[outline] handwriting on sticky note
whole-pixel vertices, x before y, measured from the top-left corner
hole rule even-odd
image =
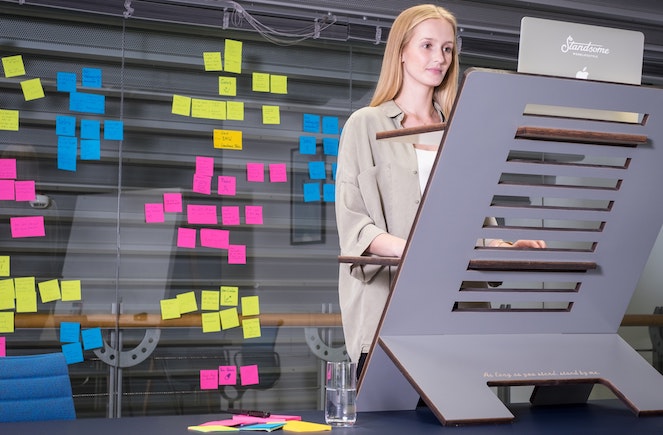
[[[246,164],[247,176],[247,181],[252,182],[264,182],[264,163],[254,163],[250,162]]]
[[[280,124],[280,107],[272,105],[263,105],[262,108],[263,120],[263,124],[270,125],[276,125]]]
[[[62,301],[81,301],[81,280],[62,280],[60,283],[62,297]]]
[[[240,325],[238,312],[236,308],[228,308],[230,309],[221,310],[220,313],[222,328],[224,330],[237,327]]]
[[[180,306],[180,313],[183,314],[193,312],[198,310],[198,306],[194,291],[189,292],[181,293],[176,296]]]
[[[218,176],[218,195],[232,196],[236,195],[236,178],[232,176]]]
[[[14,312],[0,312],[0,333],[13,333],[15,330],[15,324],[14,320],[15,316]]]
[[[229,120],[244,121],[244,103],[235,101],[227,101],[227,119]]]
[[[242,316],[254,316],[260,314],[259,303],[259,296],[246,296],[241,298]]]
[[[161,223],[165,221],[164,210],[162,203],[147,203],[144,205],[145,217],[145,223]]]
[[[212,157],[200,156],[196,156],[195,161],[195,173],[199,175],[207,176],[212,177],[214,170],[214,158]]]
[[[236,385],[237,381],[237,366],[219,366],[218,370],[219,374],[219,385]]]
[[[240,219],[239,206],[222,206],[222,224],[230,226],[235,225],[240,225]]]
[[[236,77],[228,77],[220,76],[218,79],[219,91],[219,95],[228,96],[236,96],[237,92],[236,91]]]
[[[270,89],[272,93],[279,94],[287,94],[287,76],[283,75],[276,75],[272,74],[270,77]]]
[[[252,75],[252,90],[255,92],[270,92],[270,83],[269,74],[265,73],[254,72]]]
[[[270,182],[277,183],[287,182],[287,172],[285,163],[273,163],[269,165],[269,172]]]
[[[68,72],[61,72],[56,72],[56,90],[59,92],[75,92],[77,84],[77,77],[76,73]]]
[[[0,179],[12,179],[12,180],[17,178],[17,166],[16,159],[6,158],[0,160]]]
[[[226,101],[220,101],[204,99],[198,99],[194,98],[191,102],[191,117],[195,118],[199,118],[219,120],[226,120]]]
[[[229,245],[228,252],[228,264],[246,264],[246,245]]]
[[[212,176],[202,175],[195,173],[193,176],[193,182],[192,191],[196,193],[206,194],[207,195],[211,194],[211,188]]]
[[[205,71],[222,71],[223,69],[222,61],[222,57],[220,52],[203,52],[204,67]]]
[[[201,293],[201,310],[213,310],[218,312],[220,305],[220,291],[208,290],[202,290]]]
[[[16,201],[34,201],[36,197],[35,184],[35,180],[28,180],[24,181],[15,181],[15,197]]]
[[[242,131],[230,130],[224,130],[214,129],[213,134],[213,142],[214,148],[221,149],[242,150]]]
[[[229,245],[229,231],[225,230],[206,228],[201,228],[200,231],[201,246],[206,247],[220,249],[227,249]]]
[[[40,78],[35,78],[33,79],[25,80],[20,83],[24,96],[25,101],[29,101],[46,97],[42,86]]]
[[[242,50],[243,42],[229,39],[225,39],[224,51],[226,60],[225,67],[225,71],[234,73],[241,74],[242,70]]]
[[[59,281],[56,279],[40,282],[38,285],[42,303],[46,303],[61,299],[61,295]]]
[[[19,110],[14,110],[0,109],[0,130],[11,131],[19,131]]]
[[[82,78],[81,83],[83,87],[100,88],[102,87],[102,70],[98,68],[92,68],[86,67],[82,69],[81,73]]]
[[[0,256],[0,277],[9,277],[10,275],[10,256],[2,255],[4,256]]]
[[[245,220],[246,224],[253,225],[263,225],[263,206],[245,206]]]
[[[2,63],[5,74],[5,78],[14,77],[25,75],[25,69],[23,61],[22,55],[16,55],[12,56],[2,57]]]
[[[0,179],[0,200],[4,200],[15,201],[15,180],[8,180]]]
[[[248,319],[244,318],[242,321],[243,335],[245,339],[258,338],[261,336],[260,322],[259,318],[252,318]]]
[[[171,111],[172,114],[184,116],[191,116],[191,97],[179,95],[173,95]]]
[[[217,312],[213,312],[201,313],[202,333],[219,332],[221,329],[221,321],[220,316],[218,311]]]
[[[181,317],[179,301],[175,297],[170,299],[164,299],[160,301],[161,315],[162,319],[165,320],[180,318]]]
[[[214,225],[218,224],[217,207],[213,205],[203,205],[187,204],[187,216],[189,224],[210,224]]]
[[[169,213],[178,213],[182,212],[182,193],[163,193],[163,202],[164,212]]]
[[[239,288],[235,286],[220,286],[220,305],[225,306],[238,306],[238,296]]]
[[[0,281],[0,310],[12,310],[16,308],[15,301],[16,297],[14,287],[14,279],[5,279]]]
[[[258,367],[257,365],[249,365],[240,367],[240,373],[241,385],[254,385],[259,384],[259,380]]]
[[[41,237],[45,236],[44,216],[29,216],[27,217],[16,217],[10,218],[11,234],[13,238],[36,237]]]
[[[218,389],[218,370],[200,370],[200,386],[201,390]]]

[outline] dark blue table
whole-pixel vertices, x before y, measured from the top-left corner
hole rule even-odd
[[[333,428],[332,433],[339,435],[379,435],[402,434],[410,435],[447,434],[473,435],[480,434],[521,434],[532,435],[541,434],[558,435],[576,434],[619,435],[663,434],[663,416],[637,416],[617,400],[601,400],[578,406],[533,408],[528,404],[510,405],[509,409],[515,414],[515,420],[509,423],[454,426],[442,426],[428,408],[420,408],[414,411],[360,413],[356,425],[350,428]],[[0,423],[0,435],[13,435],[45,434],[52,435],[134,435],[177,435],[198,433],[188,431],[186,427],[227,417],[220,415],[187,415],[140,417],[130,417],[118,419],[80,419],[73,421],[32,422],[20,423]],[[308,411],[299,413],[305,421],[323,422],[323,412]]]

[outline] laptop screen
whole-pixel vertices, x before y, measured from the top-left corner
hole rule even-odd
[[[518,63],[518,72],[620,83],[641,84],[644,44],[644,34],[640,32],[529,17],[524,17],[521,22],[520,41]]]

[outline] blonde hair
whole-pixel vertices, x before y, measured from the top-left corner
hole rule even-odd
[[[434,99],[442,108],[443,114],[448,117],[456,97],[458,85],[459,66],[457,48],[457,22],[453,14],[441,7],[431,4],[424,4],[409,8],[400,13],[394,22],[388,36],[380,74],[370,106],[377,106],[396,97],[402,86],[403,80],[403,71],[400,59],[404,48],[411,39],[413,29],[420,23],[428,19],[444,19],[452,25],[454,33],[453,55],[451,63],[442,82],[434,91]]]

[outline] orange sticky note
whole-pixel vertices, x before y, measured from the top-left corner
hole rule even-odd
[[[242,131],[228,130],[224,130],[214,129],[213,134],[213,142],[214,148],[221,149],[242,150]]]

